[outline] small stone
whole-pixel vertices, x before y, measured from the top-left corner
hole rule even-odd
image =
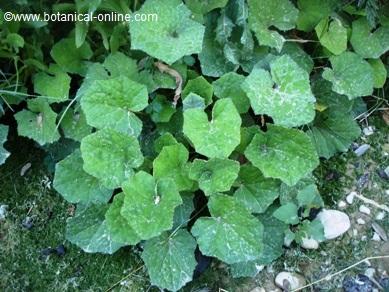
[[[382,211],[380,212],[376,215],[375,219],[379,221],[384,219],[385,215],[385,213],[386,212]]]
[[[324,235],[326,239],[333,239],[340,236],[346,232],[350,228],[351,224],[348,215],[343,212],[336,210],[330,210],[324,209],[319,213],[317,217],[323,225],[324,229]]]
[[[357,221],[358,224],[362,225],[366,224],[365,220],[361,219],[363,218],[358,218]]]
[[[373,278],[373,277],[375,273],[375,269],[373,268],[367,268],[364,273],[367,277],[372,278]]]
[[[360,212],[365,214],[370,215],[371,211],[370,210],[367,206],[363,205],[362,204],[359,208],[359,210]]]
[[[345,201],[342,200],[338,202],[338,207],[341,208],[345,208],[347,205]]]
[[[374,134],[374,127],[370,126],[363,128],[363,132],[365,136],[369,136],[373,134]]]
[[[381,239],[379,235],[377,234],[379,233],[374,232],[372,239],[374,241],[378,241],[376,242],[381,241]]]
[[[316,240],[312,238],[303,238],[302,241],[301,246],[306,249],[317,249],[319,246],[319,242]]]
[[[389,166],[387,166],[384,171],[387,176],[389,177]]]
[[[366,275],[360,274],[355,277],[346,276],[343,281],[343,284],[342,282],[344,292],[372,292],[373,286],[373,282]]]
[[[358,234],[358,230],[357,229],[353,229],[353,235],[355,238]]]
[[[20,175],[21,176],[23,177],[30,168],[31,168],[32,164],[29,162],[26,164],[21,168]]]
[[[285,272],[281,272],[276,276],[275,280],[275,284],[280,288],[286,290],[294,290],[303,287],[306,283],[305,279],[300,275],[296,273],[287,272],[283,271]]]
[[[353,202],[354,198],[357,193],[354,191],[350,192],[346,197],[346,202],[351,205]]]
[[[7,211],[8,205],[0,205],[0,220],[2,220],[6,218]]]
[[[361,238],[362,241],[366,241],[367,240],[367,236],[365,235],[364,234]]]
[[[362,145],[358,147],[358,148],[354,150],[354,153],[359,157],[366,153],[367,151],[370,147],[370,145],[366,144],[362,144]]]
[[[33,227],[33,219],[31,217],[27,216],[22,222],[22,226],[27,229],[29,230],[30,229]]]

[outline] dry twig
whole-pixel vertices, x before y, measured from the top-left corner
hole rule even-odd
[[[173,106],[176,107],[177,103],[180,98],[182,90],[182,86],[183,82],[182,76],[179,73],[179,72],[173,69],[167,65],[163,63],[158,61],[153,64],[158,68],[161,73],[166,73],[175,78],[176,84],[175,95],[173,101]]]

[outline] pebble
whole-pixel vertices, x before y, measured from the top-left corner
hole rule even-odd
[[[372,239],[374,241],[378,241],[376,242],[381,241],[381,239],[379,235],[377,234],[379,233],[374,232]]]
[[[358,234],[358,230],[357,229],[353,229],[353,235],[355,238]]]
[[[357,221],[358,224],[362,225],[366,224],[365,220],[361,218],[358,218]]]
[[[323,225],[324,229],[324,235],[326,239],[333,239],[342,235],[349,229],[351,225],[350,220],[347,214],[343,212],[336,210],[330,210],[324,209],[319,213],[317,217]]]
[[[367,268],[364,273],[367,277],[372,278],[373,278],[373,277],[375,273],[375,269],[373,268]]]
[[[382,211],[380,212],[376,215],[375,219],[379,221],[383,219],[384,219],[385,215],[385,213],[386,212]]]
[[[362,204],[359,208],[359,210],[360,212],[365,214],[370,215],[371,211],[370,210],[367,206],[363,205]]]
[[[27,229],[29,230],[30,229],[33,227],[33,219],[31,217],[27,216],[22,222],[22,226]]]
[[[389,177],[389,166],[387,166],[384,171],[387,176]]]
[[[358,148],[354,150],[354,153],[359,157],[366,153],[367,151],[370,147],[370,145],[366,144],[362,144],[362,145],[358,147]]]
[[[31,168],[32,164],[30,162],[26,164],[21,168],[20,175],[21,176],[23,177],[30,168]]]
[[[317,249],[319,246],[319,242],[316,240],[312,238],[303,238],[302,241],[301,246],[306,249]]]
[[[6,218],[7,211],[8,205],[0,205],[0,220],[2,220]]]
[[[353,202],[354,198],[357,193],[358,192],[353,191],[349,193],[346,197],[346,202],[351,205]]]
[[[338,207],[341,208],[345,208],[347,205],[345,201],[342,200],[338,202]]]
[[[372,292],[373,288],[373,282],[367,276],[362,274],[358,274],[356,277],[352,277],[348,276],[345,277],[342,284],[343,286],[344,292]]]
[[[370,126],[363,128],[363,132],[365,136],[369,136],[373,134],[374,134],[374,127]]]
[[[357,184],[357,188],[360,189],[362,189],[369,181],[369,173],[366,173],[364,174],[358,178]]]
[[[283,271],[285,272],[281,272],[276,276],[275,280],[275,284],[282,289],[293,290],[303,287],[306,283],[305,279],[300,275],[296,273],[287,272]]]

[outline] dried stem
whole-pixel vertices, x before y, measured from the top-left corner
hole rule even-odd
[[[158,61],[153,64],[158,68],[161,73],[166,73],[175,78],[176,84],[175,95],[173,101],[173,106],[176,107],[177,103],[181,96],[183,80],[182,76],[179,73],[179,72],[173,69],[167,65],[163,63]]]
[[[376,202],[375,201],[365,197],[363,195],[355,194],[355,198],[356,197],[361,200],[368,204],[375,206],[375,207],[385,211],[389,213],[389,207],[383,204],[380,204]]]

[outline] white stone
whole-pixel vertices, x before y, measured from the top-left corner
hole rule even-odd
[[[354,228],[353,231],[353,235],[355,238],[358,234],[358,230]]]
[[[379,235],[377,234],[379,233],[374,232],[372,239],[374,241],[381,241],[381,239]]]
[[[303,238],[302,241],[301,246],[306,249],[317,249],[319,246],[319,242],[316,240],[312,238]]]
[[[369,136],[373,134],[374,132],[374,127],[370,126],[363,128],[363,132],[365,136]]]
[[[366,223],[364,219],[360,218],[358,218],[357,221],[358,224],[363,225]]]
[[[354,198],[357,193],[354,191],[350,192],[346,197],[346,199],[347,203],[351,205],[353,202]]]
[[[8,205],[0,205],[0,220],[5,219],[6,217]]]
[[[283,271],[285,272],[281,272],[276,276],[275,280],[275,284],[282,289],[286,287],[284,287],[284,281],[286,281],[290,286],[289,285],[290,290],[294,290],[303,287],[306,283],[305,279],[300,275],[295,273],[287,272]]]
[[[367,236],[365,235],[364,234],[361,238],[362,241],[366,241],[367,240]]]
[[[345,202],[342,200],[338,202],[338,207],[341,208],[345,208],[347,204],[345,203],[347,202]]]
[[[370,145],[366,144],[364,144],[360,146],[355,150],[354,149],[354,153],[359,157],[366,153],[367,151],[370,147]]]
[[[385,215],[385,213],[386,212],[382,211],[380,212],[376,215],[375,219],[379,221],[383,219],[384,219]]]
[[[371,212],[369,208],[367,206],[363,205],[362,204],[359,208],[359,210],[360,212],[365,214],[370,215],[370,211]]]
[[[373,278],[373,277],[375,273],[375,269],[373,268],[367,268],[364,273],[367,277],[372,278]]]
[[[326,239],[333,239],[340,236],[346,232],[350,228],[351,224],[348,215],[343,212],[336,210],[330,210],[324,209],[316,216],[320,221],[324,227],[324,235]]]

